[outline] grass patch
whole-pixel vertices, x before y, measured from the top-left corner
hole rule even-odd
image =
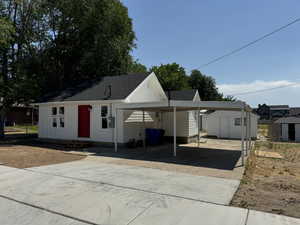
[[[37,132],[38,130],[38,126],[36,125],[16,125],[15,127],[17,128],[26,130],[27,129],[31,131]]]
[[[9,131],[9,133],[13,132],[14,131],[18,132],[31,133],[37,133],[38,131],[38,126],[36,125],[14,125],[16,126],[11,126],[5,127],[5,130]]]

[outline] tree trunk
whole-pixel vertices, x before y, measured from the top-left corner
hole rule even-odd
[[[2,138],[3,140],[5,136],[4,132],[5,118],[5,114],[4,110],[0,110],[0,141]]]

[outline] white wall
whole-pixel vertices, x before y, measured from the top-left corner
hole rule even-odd
[[[207,131],[208,127],[207,126],[208,116],[209,115],[205,114],[203,115],[202,116],[202,127],[203,131]]]
[[[167,97],[160,84],[155,74],[151,73],[132,93],[127,97],[125,101],[130,103],[135,102],[151,102],[167,100]]]
[[[109,114],[111,110],[109,103],[103,102],[95,103],[83,102],[83,104],[67,103],[62,104],[42,105],[39,106],[39,138],[46,138],[68,140],[86,140],[102,142],[113,142],[113,128],[101,129],[101,105],[107,105],[109,109]],[[90,115],[90,138],[86,138],[78,137],[78,105],[91,105],[92,107]],[[52,107],[59,107],[63,106],[65,110],[64,117],[65,127],[60,127],[58,118],[57,120],[58,124],[56,128],[52,126]],[[118,133],[121,141],[123,138],[123,134],[122,129],[120,129]],[[121,120],[123,117],[121,113],[120,112],[118,116]],[[118,122],[118,127],[122,128],[122,123]],[[59,115],[54,117],[59,118]]]
[[[188,112],[189,128],[189,134],[190,138],[192,136],[198,135],[198,111],[188,111],[187,114]]]
[[[203,122],[206,124],[207,134],[212,136],[216,136],[219,138],[228,138],[237,139],[241,138],[241,126],[235,126],[234,123],[235,118],[240,118],[241,116],[241,112],[235,111],[214,111],[216,112],[210,114],[202,119],[207,121]],[[251,137],[256,139],[257,135],[257,122],[258,118],[255,114],[251,113]],[[246,132],[246,128],[244,128],[244,133]]]
[[[176,119],[177,137],[187,137],[189,136],[189,132],[188,113],[189,112],[183,111],[179,112],[176,112]],[[173,112],[167,112],[162,114],[162,129],[166,130],[165,131],[165,136],[173,136]]]

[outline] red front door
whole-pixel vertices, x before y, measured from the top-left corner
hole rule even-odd
[[[78,137],[90,137],[90,110],[91,106],[89,105],[79,105],[78,108]]]

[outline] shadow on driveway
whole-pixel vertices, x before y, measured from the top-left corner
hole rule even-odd
[[[146,151],[142,148],[132,149],[122,148],[118,149],[118,152],[114,152],[114,148],[91,148],[91,150],[94,150],[98,156],[103,156],[117,158],[139,160],[159,162],[193,166],[199,167],[203,167],[226,170],[232,170],[240,165],[237,165],[241,155],[241,152],[237,150],[211,149],[205,148],[185,147],[179,146],[177,148],[177,156],[173,157],[173,145],[162,145],[164,146],[150,147]]]

